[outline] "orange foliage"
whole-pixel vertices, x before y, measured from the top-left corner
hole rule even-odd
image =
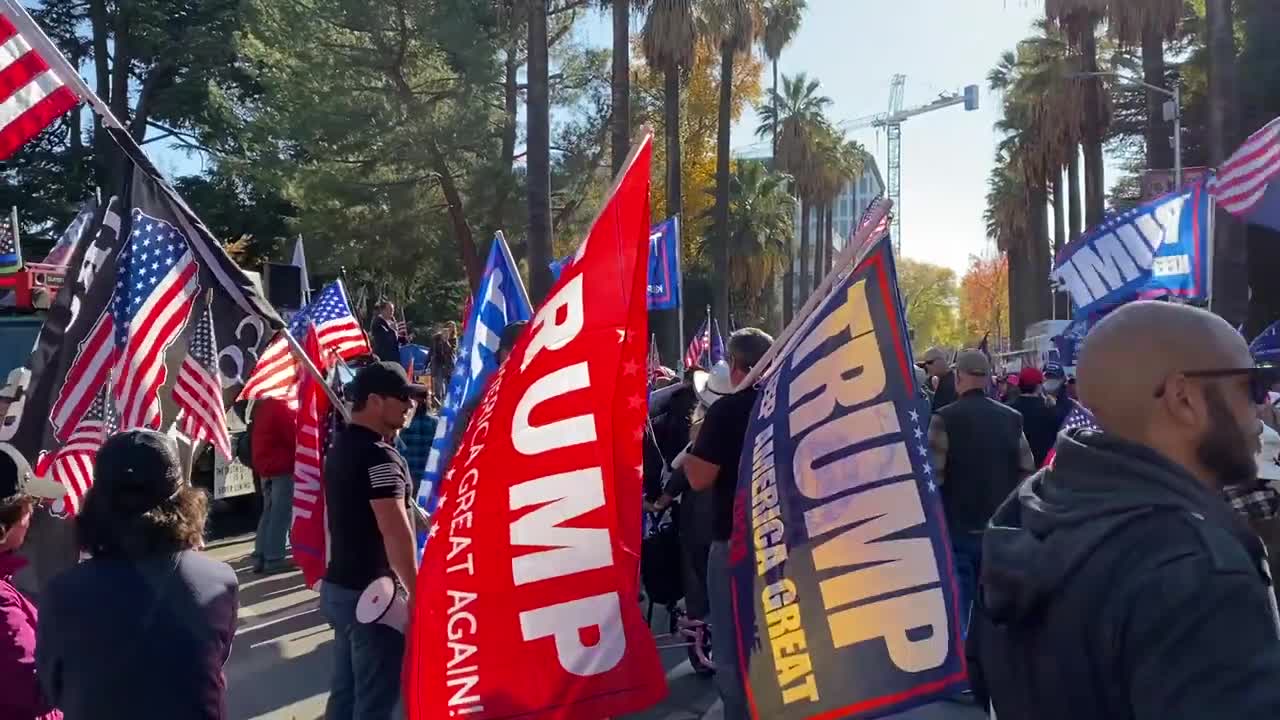
[[[1000,347],[1002,341],[1009,337],[1009,322],[1008,259],[1002,252],[991,255],[971,256],[969,267],[961,279],[959,297],[961,330],[968,346],[975,346],[986,333],[990,332],[990,342],[993,349]]]

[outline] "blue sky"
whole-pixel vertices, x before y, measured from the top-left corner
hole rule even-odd
[[[896,73],[906,74],[905,107],[925,104],[944,92],[977,83],[981,88],[981,109],[968,113],[958,106],[914,118],[903,125],[902,248],[905,256],[940,264],[963,273],[970,256],[991,250],[982,222],[986,184],[999,134],[992,128],[999,116],[999,98],[987,91],[984,78],[1001,53],[1031,33],[1033,21],[1043,13],[1043,0],[811,0],[799,33],[780,61],[781,74],[805,73],[821,82],[822,92],[833,100],[829,114],[837,122],[886,111],[891,77]],[[580,35],[586,43],[606,48],[611,42],[608,14],[600,11],[584,23]],[[179,151],[157,152],[161,168],[181,174],[200,170],[201,159]],[[883,134],[869,129],[851,133],[873,153],[883,172],[886,168],[887,143]],[[739,151],[755,144],[756,114],[748,111],[733,130],[732,146]],[[643,17],[633,17],[633,32],[639,32]],[[1114,164],[1109,163],[1108,178],[1116,177]],[[767,88],[770,74],[766,66],[763,81]]]

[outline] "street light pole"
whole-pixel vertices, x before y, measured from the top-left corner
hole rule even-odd
[[[1175,190],[1181,190],[1183,183],[1183,178],[1181,96],[1180,84],[1175,82],[1172,90],[1112,71],[1089,72],[1073,73],[1067,77],[1110,77],[1143,87],[1151,91],[1159,93],[1173,100],[1173,113],[1174,133],[1173,142],[1175,157]]]

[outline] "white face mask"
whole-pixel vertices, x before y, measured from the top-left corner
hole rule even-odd
[[[1044,389],[1046,393],[1055,393],[1062,387],[1062,381],[1058,379],[1049,379],[1044,382]]]

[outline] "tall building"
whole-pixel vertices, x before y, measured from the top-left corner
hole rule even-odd
[[[885,183],[874,157],[868,155],[863,172],[857,180],[847,183],[836,198],[833,209],[834,245],[837,253],[843,249],[855,224],[863,215],[872,201],[884,193]],[[811,239],[817,237],[818,221],[816,208],[809,219],[809,235]],[[796,215],[796,234],[797,242],[801,234],[800,212],[797,206]]]

